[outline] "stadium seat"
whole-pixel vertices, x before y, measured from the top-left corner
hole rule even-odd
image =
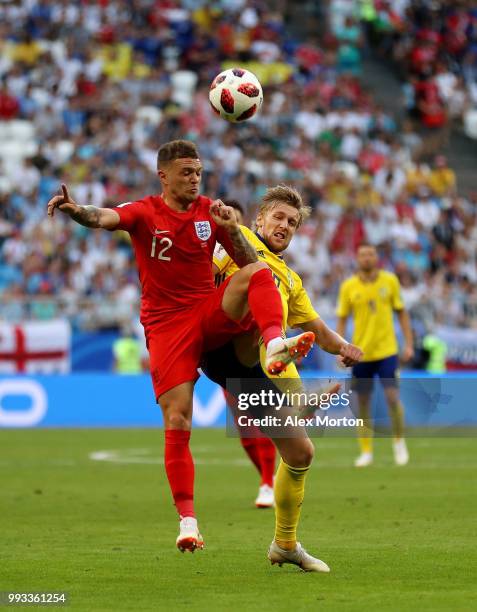
[[[72,141],[68,140],[61,140],[56,143],[55,152],[56,158],[62,160],[65,162],[71,157],[74,151],[74,145]]]
[[[141,106],[136,112],[136,118],[140,121],[144,122],[149,123],[155,126],[159,124],[162,116],[162,113],[160,109],[156,107],[151,105],[152,106]]]
[[[477,109],[472,109],[464,114],[464,129],[465,133],[468,137],[473,139],[477,139]]]
[[[25,157],[23,150],[23,144],[19,142],[8,139],[7,140],[0,142],[0,157],[3,157],[5,165],[8,165],[12,160],[16,161]]]
[[[0,143],[6,142],[8,140],[9,136],[9,122],[4,121],[0,121]]]
[[[38,144],[34,140],[23,142],[16,140],[7,140],[9,141],[0,142],[0,157],[3,158],[5,169],[23,159],[34,155],[38,149]]]
[[[0,288],[3,289],[7,288],[11,284],[21,281],[21,274],[18,269],[11,265],[7,264],[0,264]]]
[[[11,189],[12,185],[11,182],[6,175],[0,175],[0,194],[5,193],[9,193]]]
[[[184,108],[187,109],[191,107],[194,93],[198,78],[196,73],[186,70],[180,70],[175,72],[171,75],[172,91],[172,100]]]
[[[352,162],[345,161],[341,161],[333,164],[333,169],[338,172],[342,172],[349,180],[357,180],[359,174],[359,170],[356,164]]]
[[[35,139],[35,128],[32,122],[21,120],[15,120],[9,122],[9,138],[16,141],[27,142]]]

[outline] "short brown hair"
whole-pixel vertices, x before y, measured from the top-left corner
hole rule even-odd
[[[375,250],[377,250],[376,245],[374,245],[369,242],[365,241],[361,241],[358,245],[357,247],[357,251],[361,249],[362,248],[372,248]]]
[[[245,214],[244,208],[243,207],[237,200],[231,199],[224,199],[223,202],[226,206],[229,206],[238,211],[243,215]]]
[[[158,150],[157,163],[158,168],[167,163],[177,159],[186,158],[199,159],[199,154],[196,145],[192,141],[182,140],[173,140],[162,145]]]
[[[274,187],[268,188],[265,194],[262,198],[259,210],[259,214],[264,213],[272,209],[277,205],[282,203],[296,208],[300,215],[298,225],[299,226],[308,218],[311,212],[311,207],[304,203],[300,193],[294,188],[284,184],[280,184]]]

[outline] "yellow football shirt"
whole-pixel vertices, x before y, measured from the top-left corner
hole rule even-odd
[[[284,331],[287,327],[298,327],[319,317],[318,313],[314,309],[308,295],[303,287],[301,279],[298,274],[289,268],[281,255],[272,252],[261,238],[245,226],[240,226],[242,232],[250,243],[255,247],[259,260],[264,261],[270,268],[277,287],[282,298],[284,316],[283,325]],[[238,270],[238,267],[222,246],[218,245],[214,253],[213,263],[217,266],[216,284],[220,284],[226,278]]]
[[[298,274],[289,268],[281,255],[272,252],[261,238],[247,227],[240,226],[242,232],[256,250],[259,260],[264,261],[270,268],[277,287],[281,295],[283,310],[283,331],[288,327],[298,327],[319,317],[315,310]],[[217,245],[214,254],[213,263],[217,266],[216,285],[220,285],[226,278],[236,272],[239,268],[221,245]],[[294,364],[290,364],[279,378],[298,378],[298,373]],[[262,343],[260,353],[262,368],[264,363],[265,351]]]
[[[381,270],[373,282],[363,282],[358,275],[354,275],[341,284],[336,313],[338,317],[346,317],[351,314],[354,322],[353,337],[352,342],[363,350],[363,361],[373,361],[385,358],[398,353],[398,345],[394,328],[393,311],[405,308],[400,293],[400,282],[395,274]]]

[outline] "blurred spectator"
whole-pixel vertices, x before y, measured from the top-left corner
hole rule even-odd
[[[448,167],[446,158],[442,155],[438,155],[435,159],[434,166],[427,180],[428,185],[434,192],[438,196],[443,197],[441,196],[451,195],[455,189],[456,183],[456,179],[454,171]]]
[[[4,81],[0,85],[0,121],[7,121],[13,119],[18,116],[20,109],[20,104],[18,99],[10,93]]]
[[[120,233],[89,235],[60,216],[46,220],[45,203],[63,179],[80,203],[109,207],[157,191],[156,158],[159,143],[178,137],[197,140],[204,167],[204,194],[239,200],[249,219],[266,186],[283,181],[299,189],[314,209],[290,247],[290,262],[303,277],[321,315],[332,316],[338,283],[350,273],[356,247],[364,239],[378,246],[382,265],[401,274],[415,316],[476,325],[477,301],[472,285],[476,275],[477,197],[462,198],[453,171],[442,156],[436,156],[431,168],[419,159],[424,142],[409,120],[400,127],[388,111],[375,103],[358,78],[365,42],[355,16],[360,15],[376,44],[384,40],[412,83],[409,97],[432,131],[439,132],[459,107],[477,106],[477,87],[470,87],[477,76],[474,21],[468,19],[469,10],[444,4],[436,12],[425,3],[362,2],[358,12],[356,2],[331,2],[332,32],[321,39],[293,40],[280,15],[258,0],[214,3],[117,1],[74,4],[18,0],[0,3],[0,174],[0,289],[7,300],[2,317],[48,317],[60,314],[70,317],[75,325],[89,328],[115,326],[136,312],[140,296],[128,237]],[[221,69],[237,64],[254,70],[264,86],[265,104],[259,116],[241,125],[230,125],[213,115],[207,99],[209,83]]]
[[[429,231],[435,226],[439,218],[440,209],[436,200],[432,198],[430,190],[427,187],[423,186],[418,189],[417,197],[414,201],[414,219]]]
[[[344,212],[337,226],[330,245],[331,251],[334,252],[346,253],[350,258],[356,253],[358,246],[365,240],[365,233],[363,223],[356,210],[350,208]]]
[[[140,342],[135,336],[132,326],[127,320],[121,327],[121,336],[114,342],[112,347],[114,359],[113,370],[120,374],[137,374],[142,372],[142,346]]]
[[[474,5],[466,0],[427,2],[415,0],[404,0],[400,2],[373,2],[380,7],[380,12],[362,13],[369,42],[380,50],[388,50],[388,56],[392,56],[399,66],[401,75],[408,81],[405,87],[407,109],[421,120],[425,127],[435,130],[444,127],[449,119],[465,122],[477,107],[475,96],[477,75],[477,41],[476,11]],[[477,137],[475,130],[468,129],[467,133],[472,137]],[[380,27],[383,16],[387,23],[387,28]],[[357,7],[359,3],[350,2]]]

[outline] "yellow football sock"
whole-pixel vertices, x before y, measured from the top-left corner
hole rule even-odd
[[[373,429],[370,414],[369,399],[360,399],[359,408],[359,418],[364,420],[364,424],[357,427],[358,433],[358,442],[361,453],[371,453],[373,450]]]
[[[274,488],[275,496],[275,514],[276,518],[275,537],[275,541],[281,548],[288,549],[293,549],[296,544],[296,533],[304,495],[306,476],[310,466],[295,468],[288,465],[281,459],[275,478]]]
[[[363,437],[359,436],[358,441],[361,453],[371,453],[373,450],[372,438],[368,437]]]

